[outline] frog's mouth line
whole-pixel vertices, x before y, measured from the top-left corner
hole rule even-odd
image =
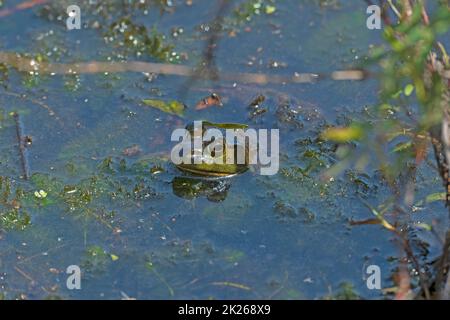
[[[234,172],[222,172],[208,171],[198,170],[189,166],[187,166],[182,164],[180,165],[176,165],[177,168],[181,171],[185,173],[188,173],[190,177],[196,178],[204,180],[215,180],[228,179],[236,176],[248,171],[249,167],[250,166],[244,166],[238,170]]]

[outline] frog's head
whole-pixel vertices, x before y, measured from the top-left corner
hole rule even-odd
[[[231,147],[227,144],[223,134],[220,138],[215,137],[213,141],[202,141],[202,150],[191,150],[191,163],[183,163],[176,166],[181,170],[198,176],[209,177],[229,177],[246,171],[249,167],[249,147],[241,145],[235,142]],[[187,124],[185,128],[190,134],[192,140],[200,138],[201,140],[208,129],[214,129],[223,131],[227,129],[246,129],[247,125],[231,123],[214,123],[207,121],[201,121],[201,137],[194,137],[195,130],[199,130],[200,121]],[[230,153],[230,149],[234,153],[233,162],[227,161],[227,152]],[[239,152],[245,155],[243,163],[237,161]],[[218,146],[224,151],[217,155],[215,151]],[[192,160],[201,158],[201,163],[196,163]]]

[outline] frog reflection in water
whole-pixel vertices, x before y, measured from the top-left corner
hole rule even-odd
[[[172,182],[173,193],[177,196],[186,199],[191,200],[198,197],[202,196],[206,196],[207,199],[213,202],[219,202],[225,200],[229,189],[231,185],[230,181],[226,179],[210,180],[206,180],[201,178],[181,177],[175,177]]]
[[[228,191],[231,186],[230,178],[236,175],[243,173],[249,169],[249,145],[244,146],[234,142],[232,146],[234,154],[234,160],[232,164],[226,163],[226,154],[227,150],[225,140],[219,142],[223,147],[223,154],[219,155],[215,155],[214,150],[207,149],[215,144],[210,144],[211,141],[204,142],[202,148],[207,151],[202,153],[202,160],[210,160],[199,163],[182,163],[177,165],[178,169],[186,174],[182,177],[177,177],[172,181],[172,185],[174,194],[180,197],[188,199],[193,199],[200,196],[206,196],[209,201],[217,202],[225,200]],[[204,121],[202,124],[202,136],[208,128],[220,129],[243,129],[247,126],[238,124],[217,124]],[[237,159],[237,153],[243,151],[245,155],[245,160],[243,164],[238,164]],[[192,138],[194,135],[194,126],[191,122],[186,127]],[[211,163],[211,158],[222,157],[224,163]],[[191,161],[194,157],[194,150],[191,150]]]

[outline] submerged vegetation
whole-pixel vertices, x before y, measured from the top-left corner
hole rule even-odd
[[[83,30],[65,30],[65,10],[70,1],[50,1],[0,12],[0,299],[31,298],[247,298],[281,299],[448,298],[449,261],[448,166],[450,162],[449,121],[449,47],[450,11],[445,0],[429,8],[421,1],[383,1],[383,31],[364,30],[365,1],[314,0],[290,1],[263,0],[209,1],[85,1],[78,2],[83,14]],[[171,132],[201,118],[212,128],[280,128],[280,170],[275,176],[258,176],[254,168],[178,167],[169,161]],[[383,290],[368,290],[360,271],[369,264],[381,265]],[[76,292],[65,289],[65,268],[76,263],[83,271],[83,290]],[[362,70],[362,82],[327,81],[335,67]],[[28,20],[33,17],[30,28],[16,31],[10,19]],[[233,179],[203,179],[224,172]]]

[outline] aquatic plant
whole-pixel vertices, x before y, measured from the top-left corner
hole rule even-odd
[[[448,5],[443,1],[430,17],[423,1],[414,2],[406,1],[386,1],[383,16],[385,26],[383,32],[385,44],[372,49],[363,65],[365,67],[376,65],[379,73],[380,86],[379,103],[369,111],[375,116],[369,121],[355,122],[346,127],[335,127],[327,129],[322,135],[324,139],[336,142],[339,146],[341,161],[325,172],[325,176],[333,176],[352,165],[362,171],[369,163],[377,165],[384,178],[392,190],[392,196],[376,208],[367,204],[368,208],[375,216],[379,223],[395,234],[404,255],[400,260],[398,279],[406,280],[397,282],[396,298],[420,296],[427,298],[443,296],[445,281],[443,276],[449,266],[448,256],[450,232],[448,228],[446,234],[442,235],[442,255],[433,272],[426,272],[424,266],[420,264],[413,249],[413,224],[410,215],[414,212],[416,174],[421,166],[426,164],[427,155],[431,149],[436,161],[437,175],[441,177],[447,193],[446,206],[450,204],[449,172],[450,158],[450,137],[448,133],[450,104],[450,81],[448,75],[450,64],[447,52],[438,36],[450,32],[450,11]],[[414,291],[410,274],[402,271],[408,264],[418,272],[420,286]],[[389,16],[393,14],[396,18],[394,23]],[[446,222],[446,217],[442,216],[442,223]],[[385,216],[392,217],[390,223]],[[429,231],[435,228],[428,226]]]

